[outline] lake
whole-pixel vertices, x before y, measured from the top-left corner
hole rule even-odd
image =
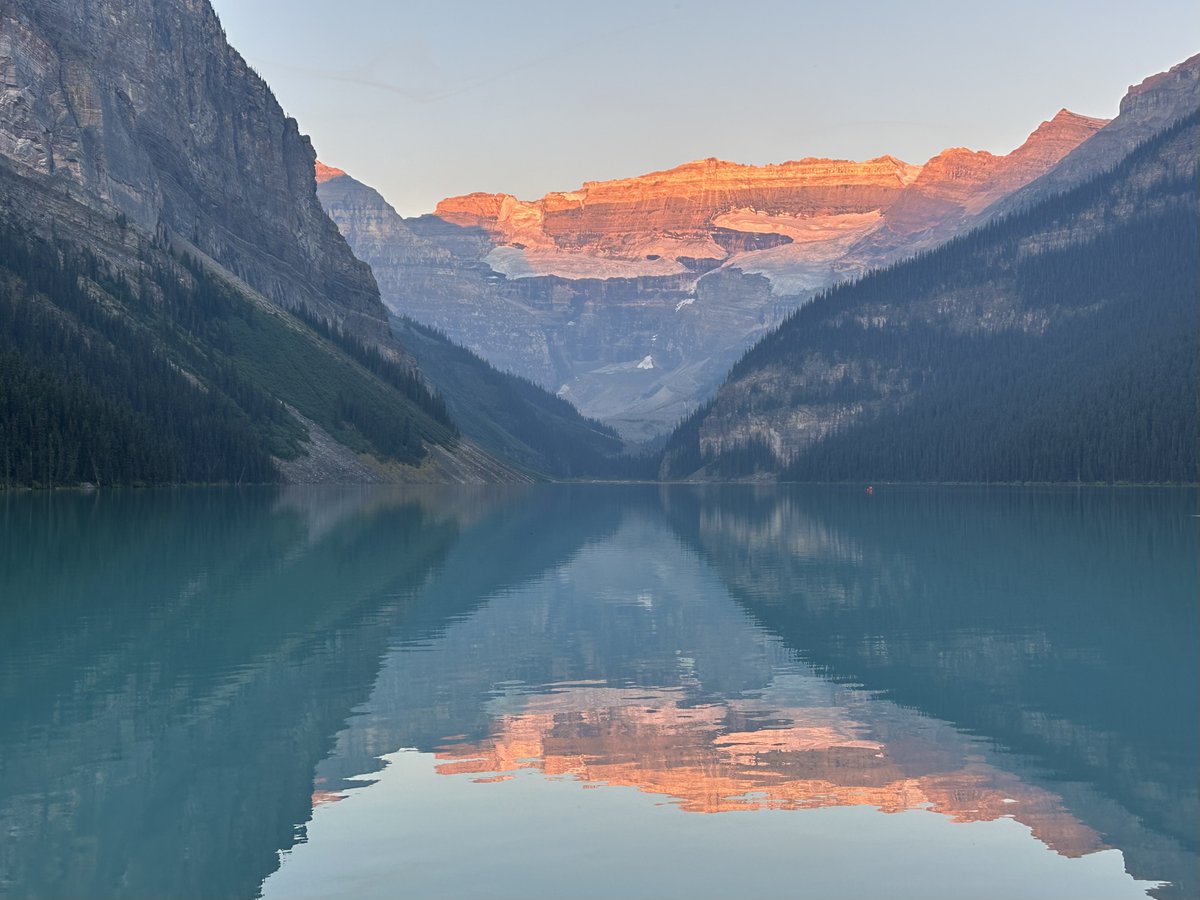
[[[1200,896],[1200,634],[1196,491],[1161,489],[878,488],[581,486],[513,488],[175,490],[0,497],[0,898],[731,898],[1195,898]]]

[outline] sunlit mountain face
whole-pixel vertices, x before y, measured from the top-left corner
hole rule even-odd
[[[359,257],[372,266],[385,301],[394,312],[436,327],[501,368],[522,375],[570,400],[589,416],[608,422],[629,439],[640,440],[671,430],[678,420],[714,391],[742,351],[823,288],[944,242],[975,222],[993,204],[1044,174],[1107,123],[1061,110],[1007,156],[953,147],[918,165],[887,155],[864,161],[805,157],[761,167],[711,158],[687,162],[672,169],[608,181],[597,181],[535,199],[479,193],[447,198],[429,215],[403,220],[376,191],[339,169],[317,164],[318,196]]]

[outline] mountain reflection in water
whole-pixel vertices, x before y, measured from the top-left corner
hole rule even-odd
[[[0,500],[3,547],[0,683],[0,896],[254,896],[288,850],[281,876],[321,845],[311,816],[352,816],[354,804],[402,747],[426,753],[445,781],[473,780],[481,803],[519,774],[637,790],[689,813],[745,814],[867,806],[888,814],[922,809],[960,823],[1015,820],[1063,858],[1117,848],[1135,879],[1171,883],[1153,892],[1163,898],[1197,897],[1197,612],[1190,493],[1166,491],[897,490],[624,488],[572,486],[512,491],[475,490],[188,492]]]

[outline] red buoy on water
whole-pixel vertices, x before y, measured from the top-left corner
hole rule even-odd
[[[867,486],[866,491],[867,495],[873,495],[873,486],[868,485],[870,486]]]

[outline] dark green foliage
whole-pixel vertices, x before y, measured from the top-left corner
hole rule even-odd
[[[345,351],[370,372],[396,389],[432,419],[453,432],[458,431],[448,412],[445,402],[441,396],[430,391],[416,368],[403,365],[384,356],[376,346],[371,346],[305,308],[301,308],[297,313],[310,327]]]
[[[201,389],[159,352],[153,336],[103,305],[95,296],[107,296],[129,306],[139,303],[127,286],[107,276],[97,259],[26,239],[5,229],[0,231],[0,476],[5,487],[15,484],[49,486],[87,482],[95,484],[272,481],[277,477],[270,456],[294,437],[286,411],[230,368],[207,363],[199,355],[189,361],[198,375],[207,375],[216,389]],[[162,303],[167,307],[179,299],[168,291]]]
[[[714,402],[710,401],[699,407],[677,425],[668,440],[663,452],[665,461],[663,475],[666,480],[675,480],[685,478],[701,469],[705,464],[706,460],[700,449],[700,429],[704,421],[713,409]]]
[[[133,281],[90,253],[57,241],[44,241],[0,225],[0,485],[243,483],[278,480],[274,459],[300,455],[307,433],[286,407],[291,406],[355,450],[407,464],[418,464],[425,454],[423,442],[452,443],[457,435],[441,400],[428,391],[416,373],[322,322],[307,326],[284,310],[264,307],[242,295],[195,260],[173,258],[159,248],[144,247],[142,275]]]
[[[655,476],[655,461],[649,458],[622,456],[623,443],[612,428],[584,417],[567,401],[555,396],[527,379],[501,372],[469,350],[454,343],[434,329],[407,318],[395,318],[392,326],[406,348],[415,355],[421,368],[446,399],[447,406],[465,433],[485,448],[524,467],[554,477],[577,477],[643,479]]]
[[[408,415],[398,417],[388,413],[351,391],[343,390],[337,394],[337,412],[340,420],[358,431],[369,440],[376,450],[386,457],[397,459],[419,458],[423,453],[420,443],[418,431],[414,428],[412,417]]]
[[[778,460],[770,446],[765,440],[752,436],[748,441],[742,442],[720,454],[712,463],[711,473],[724,480],[731,480],[752,477],[761,473],[770,473],[778,469]]]
[[[1028,294],[1067,308],[1082,308],[1099,301],[1104,305],[1092,314],[1064,317],[1039,336],[1014,331],[993,336],[955,337],[927,332],[919,341],[936,360],[919,395],[908,407],[888,412],[818,443],[783,472],[785,478],[823,481],[870,480],[1064,482],[1191,482],[1197,480],[1197,449],[1200,445],[1197,411],[1197,300],[1200,289],[1194,262],[1200,241],[1196,210],[1183,208],[1115,231],[1093,242],[1037,258],[1038,277],[1027,279]],[[1056,260],[1067,277],[1054,273]]]
[[[1141,146],[1113,170],[1076,189],[969,233],[932,252],[831,289],[795,314],[745,355],[730,374],[731,383],[762,369],[802,372],[814,361],[826,372],[840,365],[850,374],[837,381],[798,377],[786,404],[874,410],[802,451],[796,458],[771,465],[759,448],[748,447],[726,459],[699,455],[699,421],[685,423],[667,445],[680,461],[716,475],[735,477],[774,467],[783,479],[812,481],[1196,482],[1200,424],[1197,407],[1200,292],[1200,218],[1197,169],[1162,163],[1200,122],[1194,114]],[[1009,323],[987,328],[970,306],[972,297],[985,297]],[[768,409],[745,381],[737,409]],[[950,305],[949,311],[930,312],[936,304]],[[958,302],[967,303],[960,317],[953,310]],[[1016,328],[1021,320],[1043,324]]]

